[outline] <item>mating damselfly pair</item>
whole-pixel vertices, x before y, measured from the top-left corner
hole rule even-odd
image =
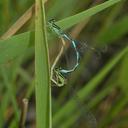
[[[55,33],[56,33],[61,40],[62,41],[62,45],[61,49],[54,62],[51,68],[51,79],[54,84],[60,87],[61,86],[62,86],[66,83],[66,79],[65,79],[64,75],[72,72],[75,71],[76,68],[78,67],[80,59],[80,54],[77,46],[79,45],[79,41],[76,40],[71,37],[63,31],[62,30],[60,27],[55,24],[55,20],[53,19],[51,20],[49,20],[48,23],[49,28]],[[56,65],[62,55],[62,54],[64,50],[65,42],[69,42],[70,44],[70,46],[72,46],[74,50],[76,58],[76,62],[72,68],[68,69],[64,69],[59,67],[60,68],[56,68]],[[96,49],[93,47],[88,46],[86,43],[84,43],[87,49],[91,50],[98,53]]]

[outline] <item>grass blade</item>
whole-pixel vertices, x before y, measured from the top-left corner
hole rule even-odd
[[[66,18],[55,23],[58,25],[63,29],[66,29],[84,20],[86,20],[84,19],[92,16],[99,12],[100,12],[105,9],[121,1],[122,0],[110,0],[108,1],[96,6],[82,12],[72,16]]]
[[[50,111],[50,78],[49,67],[48,54],[48,50],[46,34],[46,30],[45,15],[44,6],[44,2],[40,0],[36,0],[36,10],[35,29],[35,74],[36,80],[35,84],[36,88],[36,112],[37,128],[49,128],[50,126],[50,117],[49,119]]]

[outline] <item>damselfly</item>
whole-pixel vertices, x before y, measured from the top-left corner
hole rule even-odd
[[[80,56],[76,46],[76,41],[74,40],[69,36],[65,33],[64,33],[60,27],[55,24],[55,20],[53,19],[49,21],[48,24],[51,29],[60,37],[63,43],[63,45],[61,49],[59,54],[58,54],[59,56],[58,58],[58,55],[56,59],[57,60],[55,60],[57,63],[58,59],[62,53],[61,51],[62,51],[64,44],[65,40],[66,41],[70,42],[75,51],[76,57],[76,64],[70,69],[63,69],[61,68],[55,69],[55,64],[56,64],[54,61],[54,63],[51,69],[51,78],[53,82],[57,85],[62,86],[65,84],[63,75],[69,73],[73,72],[78,66],[79,64],[79,60]],[[55,80],[53,77],[53,71],[56,77],[58,75],[60,76]]]

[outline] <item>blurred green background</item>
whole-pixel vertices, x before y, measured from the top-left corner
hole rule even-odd
[[[53,86],[52,89],[53,128],[124,128],[128,128],[128,96],[127,92],[128,86],[128,55],[127,51],[128,37],[128,0],[120,0],[122,1],[102,11],[78,24],[75,25],[65,31],[72,37],[80,41],[79,50],[81,57],[79,67],[73,73],[66,75],[67,83],[64,87],[60,88]],[[29,98],[29,103],[26,124],[26,128],[35,128],[35,102],[34,79],[34,38],[33,34],[34,30],[34,12],[33,17],[18,30],[16,34],[21,34],[20,37],[14,37],[16,43],[13,45],[13,39],[5,41],[0,40],[0,128],[15,128],[17,123],[19,122],[20,113],[22,105],[21,101],[25,97]],[[47,21],[53,18],[57,21],[76,14],[106,1],[107,0],[87,0],[83,1],[75,0],[50,0],[45,3]],[[22,15],[34,4],[33,0],[22,1],[20,0],[0,0],[0,35],[2,36],[17,20]],[[50,59],[52,65],[61,45],[59,38],[48,29],[48,36]],[[75,61],[74,53],[71,47],[67,45],[67,49],[61,58],[58,64],[59,67],[71,68]],[[93,51],[86,48],[85,43],[92,47],[96,47],[98,54]],[[31,32],[31,37],[28,44],[25,42],[27,38],[27,33]],[[24,37],[24,40],[21,40],[22,44],[20,46],[15,44],[20,41],[16,39]],[[14,59],[8,59],[9,54]],[[72,105],[76,105],[75,109],[72,109]],[[12,41],[11,46],[7,43]],[[16,51],[11,50],[14,48]],[[11,54],[13,52],[14,55]]]

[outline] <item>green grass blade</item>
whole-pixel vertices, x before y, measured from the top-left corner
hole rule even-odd
[[[50,117],[49,119],[50,111],[50,78],[49,67],[48,54],[48,50],[46,34],[46,29],[45,16],[44,5],[44,1],[38,0],[36,0],[36,10],[35,27],[35,74],[36,80],[35,84],[36,88],[36,118],[37,128],[50,128]]]
[[[66,18],[55,23],[58,25],[63,29],[66,29],[84,20],[87,18],[92,16],[99,12],[100,12],[105,9],[121,1],[122,0],[110,0],[108,1],[96,6],[82,12],[72,16]]]

